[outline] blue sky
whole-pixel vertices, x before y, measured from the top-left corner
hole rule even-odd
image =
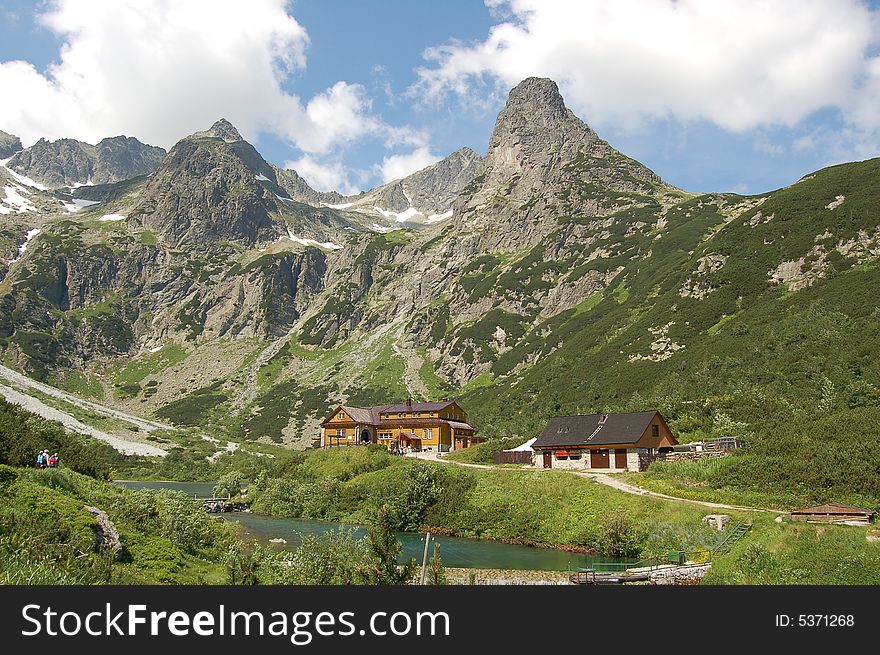
[[[121,132],[169,148],[178,139],[225,116],[273,163],[294,167],[317,188],[352,192],[407,174],[465,145],[484,153],[494,121],[510,87],[530,74],[557,80],[569,107],[619,150],[645,163],[669,182],[688,190],[756,193],[784,186],[824,165],[880,155],[880,40],[877,3],[857,0],[744,0],[708,3],[703,0],[574,0],[448,0],[442,3],[396,0],[262,0],[245,3],[228,0],[61,0],[37,3],[6,0],[0,6],[0,129],[20,135],[26,146],[39,138],[73,137],[92,142]]]

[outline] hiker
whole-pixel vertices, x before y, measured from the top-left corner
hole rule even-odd
[[[58,463],[58,457],[57,453],[55,453],[48,458],[48,467],[51,468],[56,468]]]

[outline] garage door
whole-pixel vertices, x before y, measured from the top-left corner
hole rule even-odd
[[[609,468],[609,452],[606,448],[602,450],[591,450],[591,468],[604,469]]]

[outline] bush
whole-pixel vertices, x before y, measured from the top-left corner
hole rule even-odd
[[[599,545],[601,554],[616,557],[637,557],[641,554],[647,534],[644,527],[636,522],[624,510],[614,509],[603,515],[600,520]]]
[[[241,492],[241,474],[237,471],[230,471],[219,478],[213,489],[213,493],[214,497],[230,497],[238,496]]]

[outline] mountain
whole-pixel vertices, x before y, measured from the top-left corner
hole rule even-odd
[[[388,228],[408,224],[417,225],[435,223],[451,217],[453,203],[459,195],[474,179],[481,160],[480,155],[465,146],[438,162],[401,179],[390,182],[366,193],[340,199],[336,207],[367,214],[374,217],[376,226]]]
[[[692,193],[676,188],[604,141],[567,108],[553,81],[530,77],[512,90],[481,158],[466,148],[411,176],[350,198],[316,193],[296,173],[271,166],[226,120],[177,142],[151,176],[77,189],[69,200],[15,181],[16,193],[34,203],[34,211],[4,213],[0,245],[8,260],[27,247],[0,275],[0,343],[5,363],[73,390],[85,384],[108,403],[231,438],[275,441],[298,447],[310,446],[328,406],[457,395],[484,434],[532,434],[553,414],[659,407],[681,435],[744,433],[807,418],[820,405],[827,420],[851,421],[851,412],[880,405],[878,306],[880,223],[874,210],[880,200],[880,159],[817,170],[788,188],[754,196]]]
[[[41,139],[34,145],[16,153],[6,164],[12,170],[50,188],[69,187],[77,185],[113,183],[153,172],[166,154],[163,148],[145,145],[133,137],[118,136],[101,140],[96,146],[73,139],[62,139],[52,142]]]
[[[22,149],[22,145],[20,139],[13,135],[0,130],[0,159],[6,159],[11,157]]]

